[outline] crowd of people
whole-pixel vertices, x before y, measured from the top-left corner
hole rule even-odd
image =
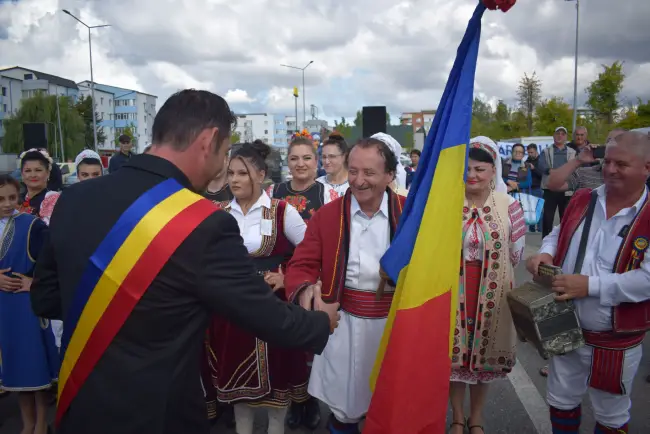
[[[286,426],[316,429],[324,418],[331,434],[360,433],[372,396],[369,381],[396,287],[378,265],[395,233],[409,189],[419,168],[420,151],[411,151],[411,167],[400,165],[401,144],[383,132],[350,144],[334,131],[316,148],[311,137],[295,136],[288,146],[289,181],[269,185],[267,159],[271,148],[263,142],[229,144],[234,117],[224,99],[206,91],[184,90],[168,98],[154,120],[152,145],[142,155],[131,155],[130,141],[120,139],[120,153],[109,164],[111,176],[104,176],[101,158],[87,149],[74,159],[80,183],[61,193],[47,189],[54,165],[46,151],[34,148],[19,156],[26,193],[21,199],[19,183],[8,176],[0,176],[0,227],[3,235],[0,262],[0,377],[4,391],[18,393],[24,434],[48,433],[47,410],[53,388],[59,387],[58,433],[208,433],[210,424],[221,417],[240,434],[252,434],[256,408],[268,415],[268,434],[283,434]],[[470,139],[462,221],[462,249],[449,395],[452,417],[449,433],[485,434],[483,412],[490,383],[505,380],[516,363],[517,337],[505,296],[515,285],[514,269],[524,258],[526,234],[540,230],[538,224],[529,225],[515,193],[526,191],[545,200],[541,229],[545,237],[540,252],[527,260],[527,270],[536,275],[539,264],[555,264],[564,270],[552,283],[559,300],[574,300],[588,346],[552,360],[548,370],[548,397],[554,433],[579,432],[581,401],[588,389],[594,407],[598,433],[628,432],[631,383],[641,361],[641,342],[649,325],[650,263],[645,256],[650,236],[650,213],[646,183],[650,174],[650,144],[647,136],[616,129],[610,134],[604,159],[596,159],[585,128],[577,129],[574,143],[566,143],[566,128],[555,130],[555,144],[539,154],[536,145],[514,145],[511,157],[502,162],[496,142],[483,136]],[[110,303],[93,322],[89,319],[103,278],[114,281],[114,303],[132,302],[112,311]],[[553,219],[558,208],[562,221],[553,229]],[[118,325],[99,332],[102,322]],[[469,413],[463,406],[469,388]],[[330,410],[321,416],[320,402]]]

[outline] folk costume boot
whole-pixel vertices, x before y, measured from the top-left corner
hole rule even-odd
[[[330,434],[360,434],[358,423],[345,423],[338,421],[335,417],[331,413],[328,421],[327,428]]]
[[[303,420],[302,422],[305,427],[311,430],[315,430],[320,424],[321,420],[320,405],[318,399],[311,397],[303,404],[304,408]]]
[[[579,432],[581,420],[581,407],[579,406],[571,410],[561,410],[551,406],[550,409],[550,415],[552,427],[552,434],[571,434],[573,433],[578,434]]]
[[[627,434],[628,432],[628,423],[627,423],[622,426],[618,428],[613,428],[605,426],[599,423],[597,423],[594,430],[594,434]]]
[[[300,426],[303,421],[304,410],[304,403],[291,402],[291,404],[286,417],[286,423],[290,429],[296,429]]]

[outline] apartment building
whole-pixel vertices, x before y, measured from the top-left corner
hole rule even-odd
[[[74,102],[78,99],[79,89],[77,85],[74,81],[64,78],[17,66],[9,68],[0,69],[0,149],[4,135],[2,123],[3,119],[16,113],[20,108],[23,99],[32,97],[38,93],[44,93],[50,95],[68,96],[73,98]]]
[[[280,115],[265,113],[251,113],[247,114],[237,114],[237,126],[235,130],[240,136],[241,142],[251,142],[258,139],[274,147],[282,148],[286,148],[288,144],[287,136],[288,132],[287,124],[284,115]]]
[[[130,127],[135,137],[134,152],[141,153],[151,142],[151,135],[153,123],[156,113],[157,96],[129,89],[97,83],[95,83],[95,107],[103,120],[97,125],[102,127],[109,140],[99,148],[103,152],[116,152],[114,138],[124,133],[126,128]],[[78,84],[80,94],[87,96],[91,95],[90,81],[83,81]]]

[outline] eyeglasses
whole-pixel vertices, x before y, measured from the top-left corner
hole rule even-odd
[[[337,158],[342,156],[342,154],[331,154],[329,155],[322,155],[322,160],[334,160]]]

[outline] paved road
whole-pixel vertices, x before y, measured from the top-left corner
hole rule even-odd
[[[507,381],[494,383],[491,387],[485,414],[486,420],[485,427],[488,434],[551,434],[548,419],[548,408],[545,403],[546,381],[537,372],[545,364],[531,345],[521,343],[518,349],[519,363]],[[650,434],[650,383],[645,383],[645,377],[650,375],[650,336],[644,343],[645,354],[632,391],[632,420],[630,426],[630,434]],[[15,434],[19,432],[20,422],[15,395],[0,400],[0,421],[4,421],[0,434]],[[582,434],[592,433],[594,422],[591,405],[586,397],[583,407],[583,423]],[[534,253],[540,244],[540,235],[529,235],[527,241],[527,255]],[[255,434],[265,433],[266,422],[264,414],[259,413],[256,421],[258,427]],[[522,264],[516,271],[517,282],[527,281],[527,274]],[[222,434],[235,434],[235,430],[230,430],[218,423],[212,432]],[[307,430],[292,431],[287,428],[286,433],[305,434],[311,432]],[[311,434],[328,434],[322,426]],[[324,407],[323,415],[327,414]]]

